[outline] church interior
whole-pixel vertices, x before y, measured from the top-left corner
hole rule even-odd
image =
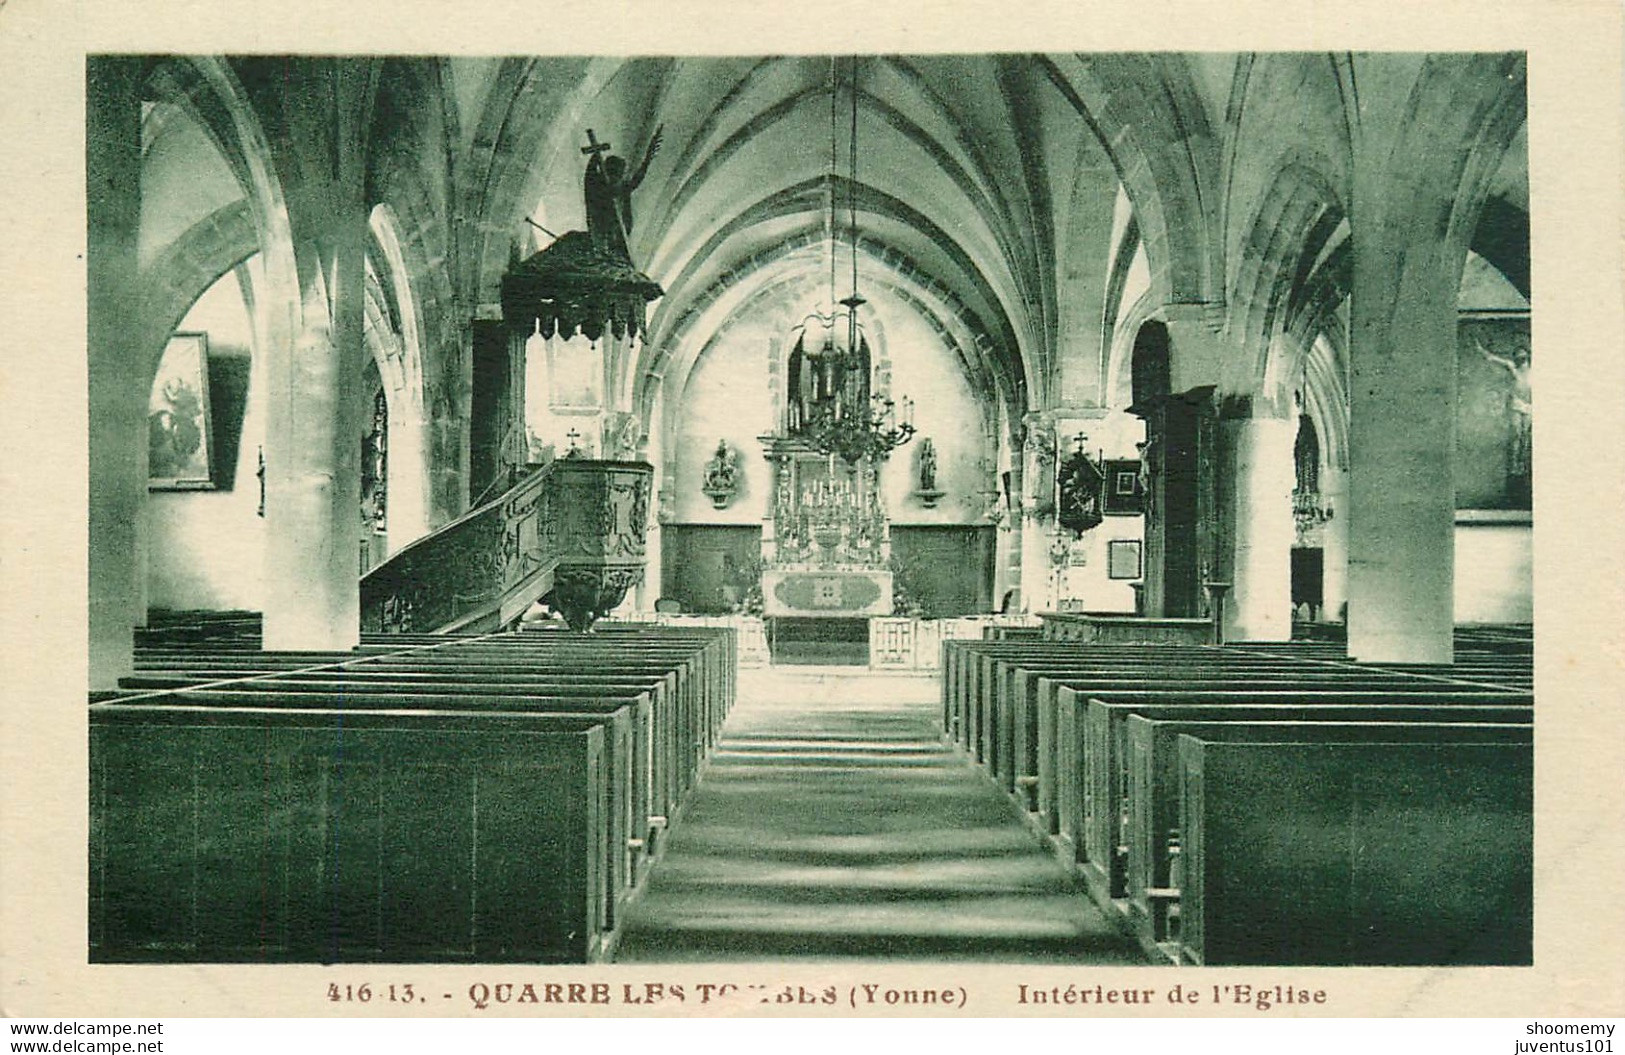
[[[1529,205],[1524,55],[1516,53],[1213,53],[729,57],[350,57],[92,55],[86,62],[89,457],[90,956],[93,962],[626,962],[854,958],[1090,964],[1529,964],[1533,951],[1533,571]]]

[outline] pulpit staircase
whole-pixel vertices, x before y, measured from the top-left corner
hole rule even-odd
[[[364,575],[360,583],[360,617],[362,634],[477,633],[512,625],[536,602],[544,599],[576,629],[585,629],[593,620],[613,609],[643,577],[652,467],[644,463],[568,458],[511,470],[500,493],[482,499],[465,515],[407,546]]]

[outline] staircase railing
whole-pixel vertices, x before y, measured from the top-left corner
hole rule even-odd
[[[643,580],[652,467],[643,463],[565,459],[530,468],[514,485],[433,533],[410,544],[362,577],[360,587],[361,630],[368,633],[423,633],[491,630],[514,622],[533,604],[544,598],[579,630],[620,603],[627,589]]]

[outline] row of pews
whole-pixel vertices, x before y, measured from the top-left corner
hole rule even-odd
[[[996,640],[943,642],[942,718],[947,734],[1013,798],[1062,861],[1081,876],[1092,898],[1160,963],[1262,965],[1529,964],[1532,960],[1532,639],[1526,626],[1464,630],[1451,666],[1398,666],[1351,662],[1338,641],[1230,645],[1085,645],[1048,639],[1038,632],[1002,631]]]
[[[181,622],[142,632],[133,674],[90,701],[90,951],[95,962],[596,962],[611,956],[626,908],[684,806],[735,696],[736,644],[732,630],[604,623],[591,634],[533,629],[484,636],[368,635],[354,652],[262,652],[253,627],[225,631]]]

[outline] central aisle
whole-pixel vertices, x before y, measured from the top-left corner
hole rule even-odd
[[[843,958],[959,960],[1052,963],[1143,963],[1133,944],[1116,933],[988,779],[944,743],[940,735],[938,682],[931,678],[805,667],[740,671],[740,697],[686,813],[627,918],[616,962],[647,962]]]

